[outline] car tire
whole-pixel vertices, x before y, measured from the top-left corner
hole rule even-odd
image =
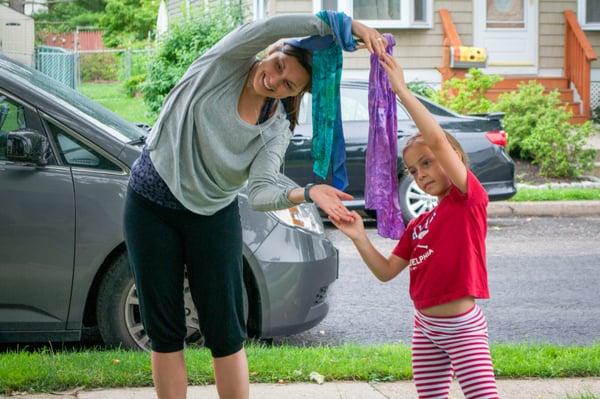
[[[423,213],[432,209],[437,205],[437,198],[426,193],[417,186],[412,176],[407,174],[401,178],[399,186],[399,203],[405,224],[408,224],[409,221]]]
[[[97,300],[97,315],[98,327],[103,340],[107,346],[150,351],[150,342],[142,324],[139,309],[139,303],[133,277],[131,272],[126,254],[124,253],[117,257],[109,267],[99,288]],[[183,287],[186,312],[186,322],[187,332],[185,340],[186,345],[203,345],[203,338],[199,328],[197,313],[192,301],[187,278],[185,278]],[[243,288],[244,314],[246,325],[248,324],[249,304],[247,290],[244,284]]]

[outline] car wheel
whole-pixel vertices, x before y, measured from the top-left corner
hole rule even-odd
[[[432,209],[437,205],[437,198],[426,193],[417,186],[412,176],[406,175],[401,179],[399,187],[399,203],[405,223],[408,223],[409,221],[423,213]]]
[[[121,347],[129,349],[139,349],[150,351],[150,340],[141,321],[138,296],[133,277],[130,270],[126,254],[122,254],[110,266],[99,288],[97,303],[97,317],[100,333],[106,345],[114,347]],[[203,338],[199,328],[199,324],[197,312],[192,300],[187,275],[184,280],[184,299],[187,331],[185,341],[186,345],[203,345]],[[249,305],[247,290],[243,285],[244,319],[248,325]]]

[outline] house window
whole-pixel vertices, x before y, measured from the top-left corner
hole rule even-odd
[[[369,26],[377,28],[431,28],[433,25],[433,0],[313,0],[313,8],[315,12],[324,9],[342,11],[353,18],[358,20]]]
[[[600,0],[579,0],[578,9],[578,13],[579,21],[583,29],[590,30],[600,30]]]

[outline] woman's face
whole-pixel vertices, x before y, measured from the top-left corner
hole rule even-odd
[[[413,177],[418,187],[430,195],[441,198],[447,194],[451,186],[451,181],[441,166],[428,146],[423,143],[417,142],[406,149],[403,155],[404,162],[408,171]]]
[[[276,51],[269,56],[257,65],[252,84],[257,94],[267,97],[276,98],[283,98],[297,96],[303,91],[308,84],[310,78],[308,73],[295,57],[287,55],[280,51]]]

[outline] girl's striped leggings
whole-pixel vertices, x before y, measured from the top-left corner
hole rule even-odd
[[[412,358],[413,374],[418,394],[420,399],[444,399],[448,397],[453,375],[456,375],[464,395],[466,399],[488,399],[499,398],[493,368],[489,347],[487,323],[484,314],[476,304],[472,309],[463,314],[450,317],[428,317],[416,310],[415,314],[412,347]]]

